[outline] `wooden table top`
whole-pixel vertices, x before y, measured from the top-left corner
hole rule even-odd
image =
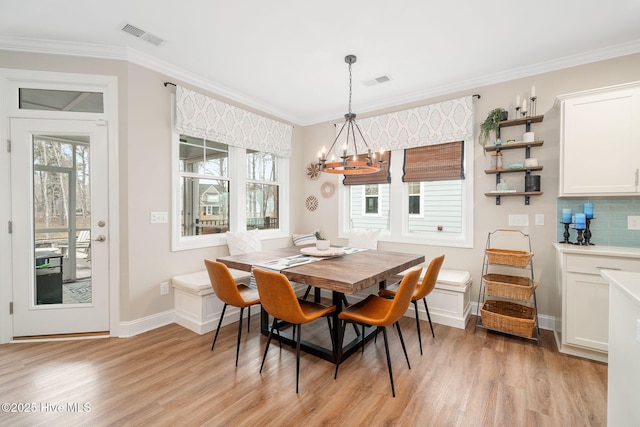
[[[424,262],[426,258],[422,255],[376,250],[367,250],[330,258],[297,266],[292,266],[281,271],[291,281],[347,294],[353,294],[383,281],[409,268]],[[288,247],[279,249],[266,250],[253,253],[223,257],[216,259],[229,267],[249,272],[254,264],[266,262],[276,259],[299,254],[301,247]]]

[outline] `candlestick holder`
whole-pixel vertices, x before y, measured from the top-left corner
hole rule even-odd
[[[578,229],[577,232],[577,245],[583,245],[583,231],[582,229]]]
[[[586,227],[584,233],[585,240],[584,244],[585,246],[594,245],[596,245],[590,242],[592,235],[591,231],[590,230],[590,221],[596,218],[586,218]]]
[[[517,119],[520,115],[519,113],[521,108],[520,106],[516,106],[515,109],[515,113],[514,117]]]
[[[569,241],[570,234],[569,227],[571,223],[563,223],[564,227],[564,232],[563,234],[564,240],[558,243],[573,244],[575,244],[573,242]]]
[[[530,99],[529,112],[531,117],[532,116],[536,116],[536,102],[537,98],[536,96],[532,96]]]
[[[527,117],[527,110],[525,109],[521,109],[521,114],[523,118]]]

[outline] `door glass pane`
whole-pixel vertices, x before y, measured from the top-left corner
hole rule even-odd
[[[37,135],[33,140],[33,190],[35,281],[34,304],[75,304],[90,303],[92,299],[91,278],[90,234],[91,214],[90,190],[89,151],[86,137]]]
[[[61,111],[99,113],[104,113],[103,98],[103,93],[97,92],[88,92],[74,91],[19,88],[19,108],[29,110]]]

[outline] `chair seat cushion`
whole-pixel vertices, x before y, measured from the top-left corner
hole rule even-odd
[[[205,269],[201,271],[172,277],[172,284],[174,288],[187,292],[199,295],[207,295],[213,293],[213,291],[208,273]],[[250,272],[233,269],[229,269],[233,277],[236,282],[248,282],[251,277]]]
[[[363,323],[375,326],[388,326],[389,323],[383,322],[389,313],[393,302],[391,300],[372,295],[368,295],[365,299],[355,304],[350,306],[341,312],[338,317],[343,320],[351,320],[359,323]]]

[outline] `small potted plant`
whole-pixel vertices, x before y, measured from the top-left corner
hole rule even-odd
[[[317,249],[322,251],[327,250],[330,248],[330,240],[325,239],[321,234],[319,230],[315,230],[316,243],[316,247]]]
[[[481,146],[485,146],[489,139],[491,131],[496,132],[499,128],[499,123],[507,119],[508,112],[502,108],[496,108],[489,112],[485,121],[481,123],[480,128],[479,142]]]

